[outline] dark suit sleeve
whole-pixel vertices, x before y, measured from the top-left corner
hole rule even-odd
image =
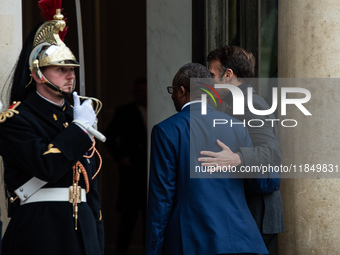
[[[240,151],[242,161],[242,165],[249,166],[255,165],[259,166],[263,164],[279,165],[281,162],[281,158],[282,154],[277,137],[276,131],[277,132],[276,126],[272,127],[273,121],[267,121],[265,116],[256,115],[251,112],[248,107],[245,107],[245,115],[241,117],[244,118],[247,122],[252,119],[257,119],[262,121],[263,126],[259,127],[252,127],[248,126],[248,130],[252,141],[253,147],[251,148],[247,147],[243,147],[239,148],[239,153]],[[253,103],[256,109],[261,110],[268,109],[269,107],[264,100],[257,95],[254,95]],[[261,122],[254,122],[250,125],[260,125]]]
[[[275,121],[269,121],[266,119],[274,119],[273,115],[269,117],[257,115],[253,114],[246,105],[245,110],[245,115],[243,117],[247,122],[254,119],[262,121],[253,122],[249,123],[253,126],[263,124],[261,127],[252,127],[248,125],[249,134],[252,141],[253,147],[240,147],[238,150],[243,166],[256,166],[260,167],[265,166],[273,166],[281,164],[281,158],[282,154],[277,137],[277,130]],[[260,174],[259,178],[255,178],[246,180],[246,188],[251,191],[257,193],[269,193],[279,189],[280,185],[280,174],[269,167],[268,171],[265,175]],[[253,100],[254,108],[258,110],[264,110],[269,108],[265,100],[254,93]]]
[[[245,179],[246,189],[252,192],[265,194],[266,193],[270,193],[274,191],[279,189],[280,185],[280,173],[273,171],[273,166],[280,164],[281,160],[281,152],[277,138],[275,137],[272,129],[271,124],[266,123],[263,127],[259,128],[253,127],[248,127],[249,133],[254,147],[239,147],[239,154],[241,154],[242,166],[257,166],[260,171],[266,167],[266,171],[263,175],[262,173],[255,174],[254,178]],[[254,116],[251,118],[255,118],[260,119],[259,116],[252,115]]]
[[[176,156],[175,149],[171,140],[171,139],[161,127],[155,126],[152,131],[151,140],[151,148],[150,171],[149,185],[146,232],[146,255],[153,254],[163,254],[164,231],[169,219],[173,203],[174,193],[175,195],[176,175]]]

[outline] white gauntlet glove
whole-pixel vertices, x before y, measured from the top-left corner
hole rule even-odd
[[[81,126],[87,130],[89,134],[95,136],[95,137],[103,142],[105,142],[106,138],[105,136],[100,133],[100,132],[93,128],[93,126],[96,122],[96,114],[92,106],[92,100],[90,99],[85,100],[81,105],[80,103],[80,99],[76,92],[73,92],[74,106],[73,110],[74,118],[73,122]]]
[[[89,99],[85,100],[81,105],[80,103],[80,99],[76,92],[73,92],[74,106],[73,110],[74,116],[74,120],[76,120],[88,126],[91,126],[91,128],[96,120],[96,115],[94,109],[93,110],[91,99]]]

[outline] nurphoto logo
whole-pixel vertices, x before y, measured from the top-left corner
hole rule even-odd
[[[221,96],[217,93],[216,89],[225,89],[231,93],[233,100],[232,111],[233,109],[233,115],[245,115],[245,97],[241,89],[234,85],[228,84],[214,84],[214,87],[201,82],[197,82],[207,87],[207,88],[197,88],[205,92],[201,97],[201,115],[207,115],[207,95],[210,96],[216,107],[217,104],[213,94],[217,97],[222,106]],[[306,116],[312,116],[311,112],[303,105],[311,100],[311,94],[308,89],[297,87],[281,87],[280,90],[281,101],[280,116],[287,116],[287,105],[295,105],[297,109],[301,111]],[[270,123],[273,127],[275,122],[279,123],[284,127],[294,127],[298,125],[297,119],[284,119],[282,120],[274,118],[265,120],[261,119],[251,119],[247,121],[236,122],[231,120],[223,119],[214,119],[213,126],[228,124],[233,125],[240,124],[251,127],[262,127],[265,123],[265,121]],[[278,87],[272,87],[272,103],[269,109],[260,110],[255,108],[253,102],[253,87],[247,87],[247,105],[250,112],[258,116],[267,116],[274,113],[278,107]],[[289,98],[288,94],[292,94],[299,95],[299,98]],[[209,88],[214,93],[212,93],[206,89]]]

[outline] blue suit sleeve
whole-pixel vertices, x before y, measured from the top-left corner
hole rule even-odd
[[[151,150],[150,167],[149,186],[146,229],[146,255],[155,254],[162,254],[163,252],[164,232],[170,217],[175,192],[176,178],[176,150],[170,137],[161,127],[156,125],[152,130],[151,139]]]
[[[250,191],[256,193],[261,194],[265,194],[270,193],[276,190],[279,190],[280,186],[280,174],[277,172],[273,171],[272,167],[271,166],[266,174],[259,173],[259,177],[258,178],[246,179],[245,182],[245,188]]]

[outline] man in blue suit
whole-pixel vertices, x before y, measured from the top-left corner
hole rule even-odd
[[[251,141],[247,129],[241,125],[217,125],[213,127],[213,119],[235,119],[224,113],[215,110],[207,105],[207,115],[201,115],[201,102],[193,100],[197,91],[194,87],[190,88],[190,78],[212,78],[208,69],[202,65],[194,63],[190,63],[181,67],[173,79],[173,86],[168,89],[178,113],[161,122],[153,127],[151,139],[151,152],[149,186],[146,231],[146,255],[182,255],[252,254],[269,254],[254,220],[247,206],[244,189],[244,182],[252,180],[237,178],[225,178],[229,173],[213,174],[202,171],[198,178],[191,178],[190,172],[195,172],[194,168],[201,165],[197,160],[200,150],[217,150],[216,138],[228,145],[230,149],[236,151],[237,148],[251,146]],[[266,179],[258,179],[253,183],[258,185],[246,185],[255,189],[261,188]]]
[[[218,91],[224,103],[224,112],[238,119],[247,123],[254,119],[261,120],[265,123],[262,127],[247,126],[253,147],[241,147],[237,149],[236,153],[223,144],[219,142],[220,149],[215,153],[212,151],[202,151],[201,154],[209,158],[203,157],[198,160],[204,165],[209,164],[211,161],[220,166],[228,165],[237,166],[260,166],[265,165],[280,166],[282,154],[280,147],[278,137],[278,128],[276,123],[270,125],[267,119],[277,119],[273,113],[265,116],[255,114],[250,111],[248,104],[244,104],[244,114],[240,115],[233,114],[233,104],[234,100],[232,94],[227,89],[222,89]],[[255,59],[253,54],[239,47],[227,45],[213,50],[208,54],[209,69],[216,83],[227,83],[239,88],[243,92],[245,103],[248,97],[248,88],[252,86],[250,82],[255,74]],[[246,190],[246,199],[250,210],[257,224],[267,248],[271,254],[276,254],[275,249],[277,245],[278,233],[283,232],[284,228],[283,212],[280,189],[275,189],[270,193],[262,194]],[[260,110],[266,110],[270,108],[266,101],[256,93],[253,88],[252,99],[252,103],[255,109]],[[269,177],[281,182],[279,173],[272,172]]]

